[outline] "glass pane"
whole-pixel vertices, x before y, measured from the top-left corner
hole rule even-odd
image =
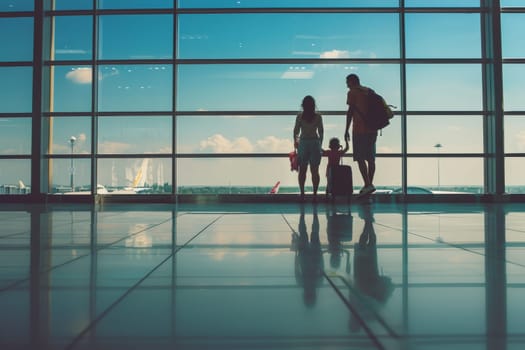
[[[414,191],[420,192],[417,187],[422,188],[427,191],[442,191],[458,193],[483,193],[483,162],[482,158],[449,158],[437,157],[435,158],[408,158],[408,173],[407,180],[410,187],[409,192]]]
[[[481,58],[481,53],[480,14],[406,14],[406,48],[407,58]]]
[[[481,116],[408,116],[407,121],[407,148],[409,153],[437,153],[441,152],[448,153],[483,153],[483,120]]]
[[[525,58],[525,14],[521,13],[520,14],[514,13],[503,13],[501,16],[501,24],[502,52],[503,58]],[[521,5],[525,7],[525,4]]]
[[[443,211],[437,204],[431,211],[423,213],[417,212],[408,216],[408,232],[418,232],[418,234],[408,234],[408,240],[409,244],[419,244],[423,243],[430,244],[436,244],[432,254],[436,254],[439,248],[445,248],[442,242],[463,244],[466,243],[479,243],[484,244],[485,240],[485,221],[483,212],[467,208],[460,212]],[[473,263],[472,268],[476,267],[480,269],[479,273],[474,273],[469,277],[469,282],[480,283],[484,280],[484,263]],[[467,282],[463,274],[445,273],[439,276],[439,282],[444,282],[447,278],[450,282],[452,279],[462,283]],[[458,236],[458,223],[468,221],[470,224],[462,228],[461,232]],[[432,261],[432,265],[436,268],[443,264]],[[419,271],[416,275],[423,279],[428,279],[423,277]],[[428,249],[415,246],[413,252],[419,249]],[[470,256],[476,256],[471,252],[463,252]],[[432,255],[432,259],[436,259],[437,255]],[[474,258],[483,259],[482,255]],[[449,261],[447,264],[456,262]]]
[[[408,7],[480,7],[480,0],[405,0],[405,6]]]
[[[187,117],[177,117],[177,152],[182,153],[287,153],[293,151],[292,131],[296,116],[272,116],[268,117],[258,116],[211,116],[201,117],[189,116]],[[340,138],[344,131],[344,122],[342,117],[335,118],[323,117],[326,136],[338,133]],[[333,121],[328,122],[328,118]]]
[[[295,120],[295,116],[178,116],[177,120],[177,153],[290,153],[293,149],[292,130]],[[378,137],[377,146],[377,153],[400,153],[400,118],[395,117],[387,128],[383,129],[383,135]],[[344,131],[346,120],[345,116],[323,115],[324,137],[323,147],[327,149],[330,138],[337,137],[343,142]]]
[[[100,111],[172,111],[173,81],[172,65],[115,65],[105,66],[103,65],[99,67],[99,82],[98,99]]]
[[[92,9],[93,7],[93,1],[95,0],[73,0],[75,1],[69,0],[50,0],[53,4],[55,10],[73,10]]]
[[[21,17],[19,18],[0,18],[0,46],[3,50],[0,50],[0,61],[33,61],[33,34],[34,26],[32,17]]]
[[[32,126],[30,118],[0,118],[0,154],[11,155],[31,155],[31,136]]]
[[[97,5],[98,9],[126,9],[149,8],[173,8],[174,4],[174,0],[128,0],[124,1],[120,0],[98,0]]]
[[[390,125],[381,130],[377,137],[376,146],[376,150],[377,154],[382,154],[401,153],[401,116],[395,115],[390,121]]]
[[[48,162],[50,171],[49,178],[51,193],[63,194],[72,194],[73,191],[76,194],[91,194],[91,161],[88,159],[82,159],[70,158],[68,159],[50,159]]]
[[[15,0],[7,1],[3,0],[5,1],[0,1],[0,12],[5,12],[26,11],[33,11],[34,9],[34,0]]]
[[[49,135],[50,141],[48,154],[91,154],[91,117],[52,117],[50,118],[45,118],[44,121],[49,127]]]
[[[525,65],[521,64],[503,64],[503,90],[504,110],[507,111],[525,110],[525,100],[523,97],[523,81],[525,81]]]
[[[500,0],[501,7],[525,7],[525,1],[523,0]]]
[[[32,111],[32,67],[0,67],[0,81],[2,82],[0,85],[0,113],[27,113]]]
[[[103,186],[107,193],[112,194],[168,194],[172,192],[172,185],[171,181],[172,177],[172,163],[171,159],[155,158],[149,158],[135,159],[98,159],[98,176],[97,183]]]
[[[506,157],[505,160],[505,189],[507,193],[514,193],[525,194],[525,181],[523,176],[525,169],[525,157]]]
[[[31,192],[30,186],[31,182],[31,164],[30,160],[22,159],[24,160],[14,159],[0,159],[0,194],[27,194]]]
[[[504,117],[504,147],[505,153],[525,153],[525,116],[511,116],[509,115]]]
[[[481,66],[476,64],[411,64],[407,66],[407,108],[410,110],[482,110],[482,81]]]
[[[87,112],[91,111],[92,77],[92,68],[88,66],[51,66],[52,81],[52,85],[49,92],[50,95],[49,100],[50,105],[47,111],[56,112]]]
[[[180,65],[178,75],[177,103],[179,111],[224,110],[299,110],[302,99],[307,95],[312,95],[316,100],[318,110],[341,110],[341,116],[346,114],[346,76],[351,73],[359,74],[362,84],[371,87],[393,105],[400,106],[400,72],[399,65],[391,64],[332,64],[312,65],[308,64],[286,65],[275,64],[267,65],[230,65],[219,64],[215,65]]]
[[[297,177],[297,172],[291,172],[288,157],[282,158],[250,158],[190,159],[178,159],[177,164],[178,193],[222,193],[227,194],[252,193],[268,193],[272,187],[279,182],[279,193],[299,193],[299,189]],[[393,189],[401,186],[401,162],[399,158],[378,158],[375,184],[378,189]],[[319,190],[319,194],[324,194],[326,186],[326,178],[324,170],[326,166],[326,160],[323,160],[320,167],[321,178]],[[354,191],[357,191],[364,185],[358,171],[354,170],[353,177]],[[311,176],[308,171],[305,187],[307,192],[312,192]],[[343,163],[351,165],[353,169],[357,169],[350,156],[344,158]],[[208,176],[211,172],[215,176]]]
[[[373,182],[379,194],[382,191],[389,191],[399,189],[402,185],[401,158],[388,158],[376,157],[376,171]],[[358,191],[365,185],[359,172],[357,163],[352,161],[351,158],[347,160],[345,158],[347,164],[352,166],[353,174],[354,192]],[[379,144],[376,149],[379,151]],[[379,135],[377,139],[381,139]]]
[[[179,58],[391,58],[400,56],[399,45],[399,23],[397,14],[242,14],[216,14],[194,15],[179,15],[179,43],[178,52]]]
[[[281,158],[232,158],[222,159],[177,159],[177,167],[178,193],[266,193],[280,180],[279,193],[300,193],[297,181],[297,172],[291,172],[288,157]],[[306,185],[311,190],[311,179],[308,175]],[[322,178],[321,183],[325,185]]]
[[[240,1],[228,1],[206,0],[178,0],[178,7],[183,8],[272,8],[315,7],[397,7],[399,2],[398,0],[376,0],[372,1],[368,0],[325,0],[321,1],[315,0],[262,0]]]
[[[54,49],[53,56],[49,59],[60,60],[87,60],[92,58],[92,30],[93,18],[90,16],[57,16],[53,18],[55,22],[54,41]]]
[[[100,59],[152,59],[173,58],[173,15],[107,15],[99,17],[99,49],[98,54]]]
[[[103,154],[129,154],[152,153],[172,153],[172,118],[169,116],[145,116],[143,117],[99,117],[98,122],[98,153]]]

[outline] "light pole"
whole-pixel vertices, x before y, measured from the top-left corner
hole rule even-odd
[[[75,136],[71,136],[69,140],[70,145],[71,149],[70,171],[70,181],[71,191],[74,192],[74,161],[73,157],[74,151],[74,146],[76,141],[76,137]]]
[[[438,190],[440,187],[440,159],[439,155],[440,151],[440,148],[443,147],[442,144],[438,143],[433,146],[436,148],[438,156],[437,157],[437,174]]]

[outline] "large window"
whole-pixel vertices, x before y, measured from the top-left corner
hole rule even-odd
[[[504,127],[505,173],[505,188],[507,193],[525,193],[525,184],[519,175],[523,170],[525,163],[525,104],[523,100],[523,90],[521,82],[525,77],[525,51],[524,47],[525,41],[524,37],[525,31],[525,12],[514,12],[503,13],[501,17],[502,37],[502,55],[504,60],[503,69],[503,98],[504,102],[503,107],[505,112]],[[510,7],[525,5],[522,1],[510,0],[502,1],[502,4]]]
[[[378,136],[376,187],[390,192],[421,188],[423,193],[441,192],[482,193],[492,190],[487,181],[504,181],[506,193],[524,193],[525,189],[521,176],[525,155],[522,139],[525,109],[521,91],[525,70],[525,12],[521,1],[501,0],[501,8],[480,7],[480,0],[406,0],[402,10],[397,0],[365,1],[261,0],[245,2],[213,0],[77,0],[46,0],[42,6],[30,0],[14,0],[0,6],[0,126],[0,185],[10,193],[30,193],[32,173],[41,176],[43,193],[164,194],[215,192],[260,193],[280,181],[282,192],[297,192],[297,174],[289,170],[288,153],[293,150],[292,127],[303,97],[312,94],[325,123],[324,149],[331,137],[343,138],[346,107],[346,76],[351,73],[359,74],[362,84],[381,94],[397,113],[388,127]],[[496,140],[506,159],[499,166],[487,165]],[[502,33],[489,33],[496,26],[485,25],[490,11],[499,11]],[[492,107],[491,96],[502,94],[501,106]],[[358,171],[353,172],[356,191],[363,184]],[[501,53],[493,42],[491,38],[501,37]],[[34,33],[42,33],[42,44],[35,42]],[[352,164],[352,148],[343,162]],[[488,76],[501,70],[502,85],[497,83],[498,75]],[[504,179],[491,176],[503,169]],[[327,182],[322,176],[321,189]]]

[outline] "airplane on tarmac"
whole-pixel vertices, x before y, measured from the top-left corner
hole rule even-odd
[[[147,170],[149,159],[147,158],[143,160],[143,161],[137,173],[132,182],[131,186],[120,189],[113,190],[109,189],[109,190],[103,185],[97,183],[97,194],[138,194],[149,191],[152,189],[149,187],[140,186],[140,184],[144,184],[143,175]],[[73,191],[65,192],[62,194],[72,195],[91,194],[90,190],[86,191],[83,190],[79,191]]]

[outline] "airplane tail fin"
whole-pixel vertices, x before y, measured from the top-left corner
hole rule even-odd
[[[277,182],[268,193],[271,194],[277,194],[279,190],[280,185],[280,181],[277,181]]]

